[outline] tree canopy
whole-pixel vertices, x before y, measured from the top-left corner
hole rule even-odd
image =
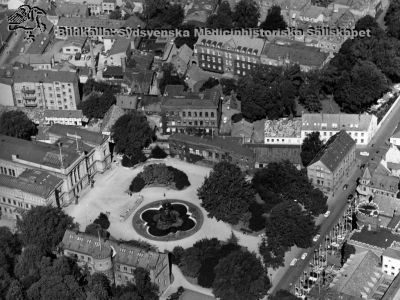
[[[202,201],[202,205],[208,213],[208,217],[214,217],[219,220],[233,224],[237,224],[240,220],[244,220],[247,212],[248,214],[249,203],[254,200],[254,192],[250,184],[245,179],[245,177],[239,167],[227,162],[221,162],[216,164],[210,174],[205,180],[203,184],[198,190],[198,196]]]
[[[390,1],[390,4],[387,10],[386,14],[384,18],[385,22],[386,27],[387,25],[387,31],[389,35],[396,38],[400,40],[400,2],[398,1]]]
[[[0,116],[0,134],[3,134],[9,136],[27,140],[31,140],[31,136],[35,136],[38,131],[35,125],[27,116],[24,112],[20,111],[4,111]]]
[[[300,154],[301,156],[303,166],[307,167],[309,164],[311,162],[322,147],[323,143],[320,138],[320,132],[310,132],[303,141]]]
[[[334,93],[335,100],[342,108],[344,112],[351,113],[357,113],[364,112],[379,98],[389,89],[389,84],[384,74],[378,69],[374,63],[366,61],[363,61],[353,67],[350,73],[345,73],[338,83],[338,87]],[[372,86],[371,82],[375,83]]]
[[[224,29],[231,29],[233,26],[233,14],[229,4],[227,1],[223,1],[218,8],[217,13],[215,14],[210,15],[207,20],[207,28]]]
[[[267,293],[270,286],[270,282],[266,272],[263,267],[260,261],[255,254],[247,251],[236,251],[221,259],[215,269],[215,279],[213,285],[213,292],[216,297],[222,300],[241,300],[245,299],[252,300],[257,300],[263,298]]]
[[[295,65],[288,68],[260,65],[255,67],[247,74],[238,80],[237,89],[237,95],[241,103],[241,107],[243,115],[246,119],[252,122],[266,118],[271,119],[276,119],[285,116],[293,115],[295,112],[295,98],[297,97],[299,88],[303,80],[303,75],[300,70],[299,66]]]
[[[264,29],[265,30],[283,30],[287,28],[287,25],[282,15],[281,14],[281,10],[280,6],[274,5],[268,11],[265,21],[260,24],[260,28]]]
[[[266,168],[260,169],[254,175],[252,182],[255,189],[265,203],[265,209],[270,210],[276,205],[286,200],[291,201],[295,200],[302,204],[306,210],[310,211],[315,217],[327,210],[326,201],[327,199],[320,190],[314,188],[309,181],[305,171],[296,169],[289,161],[284,161],[277,163],[270,163]]]
[[[127,155],[131,155],[136,153],[141,150],[145,147],[149,146],[152,140],[154,135],[153,131],[148,124],[146,116],[140,114],[134,113],[130,113],[122,116],[116,121],[111,130],[111,135],[114,142],[117,153],[121,153]]]
[[[86,100],[78,104],[78,108],[82,110],[83,114],[90,119],[91,118],[98,118],[102,119],[106,113],[110,108],[110,107],[116,103],[116,99],[111,91],[106,91],[101,95],[93,94]]]
[[[36,245],[48,253],[55,249],[61,241],[64,235],[66,229],[71,229],[75,227],[72,217],[65,214],[61,209],[49,206],[38,206],[30,209],[31,210],[25,212],[22,219],[17,220],[17,227],[20,232],[20,239],[24,245]]]
[[[233,15],[234,28],[256,28],[258,24],[258,21],[260,17],[260,13],[258,4],[253,0],[241,0],[236,4]]]

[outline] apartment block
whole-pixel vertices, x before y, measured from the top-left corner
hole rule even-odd
[[[78,105],[81,101],[79,93],[78,81],[78,77],[75,72],[42,70],[33,70],[22,69],[14,71],[14,90],[15,102],[17,107],[23,107],[38,108],[58,110],[76,110]]]

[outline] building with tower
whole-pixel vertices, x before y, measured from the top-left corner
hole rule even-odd
[[[62,241],[59,246],[60,252],[64,255],[76,259],[80,266],[86,265],[91,273],[100,272],[104,274],[109,278],[110,282],[120,286],[130,282],[134,283],[134,270],[139,267],[143,268],[149,271],[151,281],[158,285],[160,294],[164,292],[171,283],[171,274],[169,258],[168,254],[154,251],[149,251],[121,242],[89,235],[85,233],[66,230]]]

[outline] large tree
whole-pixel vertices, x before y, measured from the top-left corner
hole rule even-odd
[[[11,232],[8,227],[0,227],[0,266],[8,271],[9,269],[13,267],[15,258],[21,251],[21,245],[19,240],[17,236]]]
[[[205,180],[203,184],[198,190],[198,196],[202,201],[202,205],[208,213],[209,217],[214,217],[219,220],[233,224],[237,224],[240,220],[244,220],[246,214],[248,213],[249,203],[254,200],[254,192],[250,183],[245,180],[245,177],[239,167],[227,162],[220,162],[214,166],[213,170]]]
[[[377,67],[374,63],[367,61],[363,61],[353,67],[350,73],[344,73],[342,78],[339,80],[338,87],[334,93],[335,100],[341,107],[344,112],[351,113],[360,113],[364,112],[380,97],[387,91],[388,91],[389,85],[388,81],[383,73]]]
[[[117,152],[127,155],[131,155],[142,149],[150,144],[153,138],[154,134],[149,125],[146,116],[140,114],[134,113],[130,113],[120,117],[115,123],[112,128],[111,133],[112,138],[114,141]]]
[[[400,2],[398,1],[390,1],[390,4],[388,9],[384,18],[387,29],[388,34],[399,39],[400,39]]]
[[[75,227],[72,217],[65,214],[61,209],[48,206],[37,206],[28,211],[25,212],[22,218],[17,221],[17,227],[20,233],[21,242],[25,245],[35,245],[49,253],[56,248],[61,241],[64,235],[66,229],[71,229]]]
[[[323,79],[321,75],[321,71],[311,71],[306,74],[304,82],[301,85],[299,89],[299,101],[308,111],[313,112],[317,112],[321,111],[322,107],[321,101],[324,96],[323,87]]]
[[[315,226],[313,217],[303,210],[301,206],[296,201],[284,201],[273,208],[266,222],[266,235],[268,239],[268,242],[273,241],[277,244],[287,248],[289,248],[295,245],[301,248],[309,248],[312,244],[312,237],[318,232],[318,228]]]
[[[300,153],[302,161],[303,166],[307,167],[309,164],[311,162],[322,147],[323,143],[320,138],[320,133],[318,132],[310,132],[303,141],[301,148],[301,153]]]
[[[252,121],[260,120],[265,118],[272,119],[276,119],[285,116],[293,115],[295,111],[295,99],[298,94],[298,90],[301,84],[303,76],[298,65],[294,65],[286,69],[279,67],[261,65],[255,67],[247,74],[238,80],[237,89],[237,95],[241,103],[241,108],[243,115],[247,120]]]
[[[209,28],[224,29],[231,29],[233,26],[232,12],[229,4],[227,1],[223,1],[220,5],[218,9],[216,14],[213,14],[208,17],[207,22],[207,27]]]
[[[222,300],[241,300],[245,299],[250,300],[257,300],[263,298],[267,293],[270,286],[270,282],[266,272],[263,267],[260,261],[255,254],[247,251],[236,251],[221,259],[215,269],[216,275],[213,286],[213,292],[216,297]]]
[[[260,28],[264,29],[265,30],[283,30],[287,28],[287,25],[281,13],[281,9],[280,6],[274,5],[268,11],[265,21],[261,23]]]
[[[175,4],[177,5],[167,5],[164,9],[160,11],[154,16],[150,19],[148,21],[148,28],[153,28],[157,29],[162,28],[168,28],[166,29],[176,28],[181,25],[182,22],[184,18],[184,11],[181,5]]]
[[[24,112],[20,111],[4,111],[0,116],[0,133],[5,135],[27,140],[31,140],[31,137],[36,135],[38,131],[34,123],[28,118]]]
[[[241,0],[236,4],[233,16],[234,28],[253,28],[257,27],[259,18],[260,18],[260,13],[258,4],[253,0]]]
[[[91,118],[103,118],[106,113],[110,108],[110,107],[116,103],[116,99],[112,92],[107,90],[101,95],[96,94],[92,94],[88,99],[78,104],[78,108],[82,110],[83,114],[90,119]]]
[[[295,200],[302,204],[306,210],[310,211],[315,217],[327,210],[326,201],[327,199],[320,190],[314,188],[309,181],[306,172],[297,169],[288,161],[284,161],[277,163],[271,163],[265,168],[257,170],[257,171],[252,180],[254,188],[258,192],[265,204],[264,208],[269,212],[274,206],[286,200],[291,201]]]

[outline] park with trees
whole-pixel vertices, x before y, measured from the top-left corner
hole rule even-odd
[[[38,130],[36,126],[27,116],[23,111],[14,110],[12,111],[5,111],[0,114],[0,134],[22,139],[27,140],[31,140],[31,136],[36,136]]]
[[[136,299],[145,300],[158,299],[158,287],[151,282],[149,271],[138,267],[135,271],[136,284],[131,283],[126,286],[113,286],[105,275],[98,273],[90,274],[88,269],[79,267],[74,259],[63,256],[55,256],[66,229],[74,229],[78,226],[71,217],[67,215],[59,208],[38,206],[24,213],[23,218],[18,220],[17,225],[18,232],[14,234],[7,227],[0,227],[0,299],[13,300],[69,299],[74,300],[97,299],[101,300],[114,299]],[[104,215],[100,215],[94,222],[105,227],[109,226],[109,221]]]

